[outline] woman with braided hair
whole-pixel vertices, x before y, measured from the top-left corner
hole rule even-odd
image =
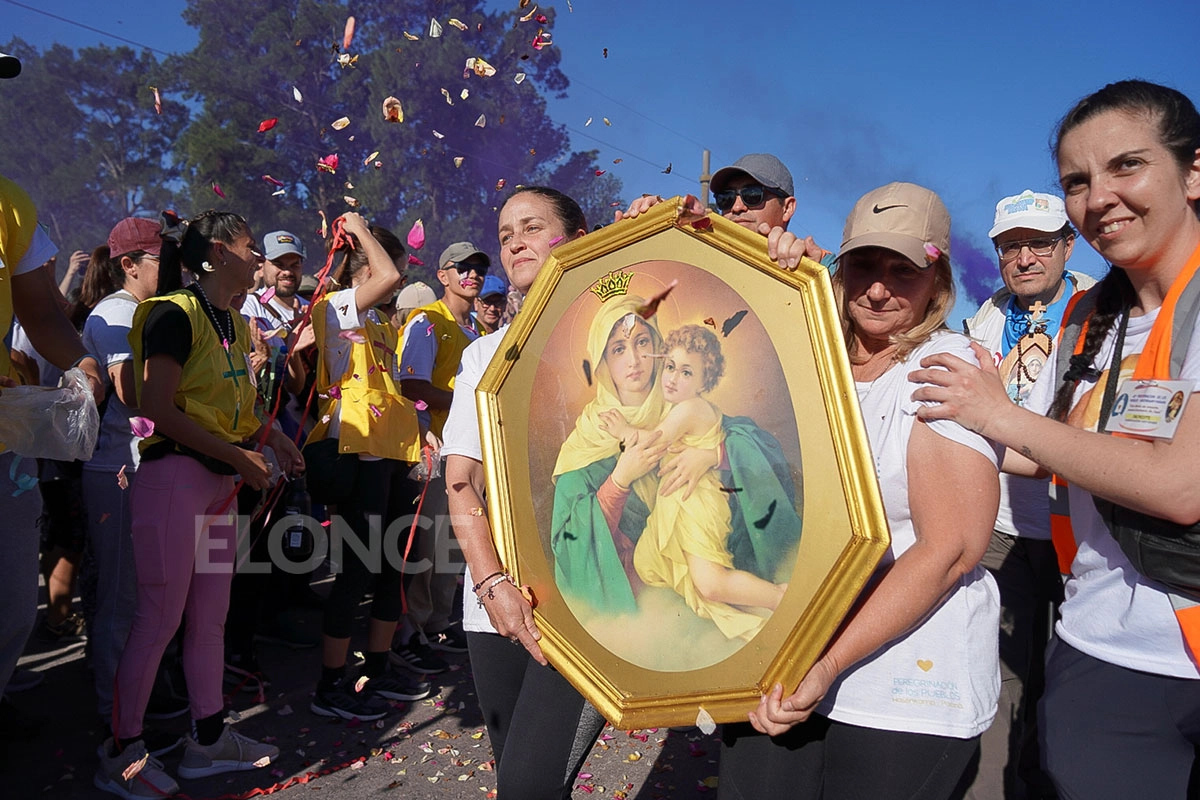
[[[1192,404],[1170,414],[1168,397],[1191,395],[1200,379],[1200,326],[1186,312],[1195,296],[1200,255],[1200,115],[1191,101],[1176,90],[1140,80],[1112,83],[1080,101],[1059,124],[1055,152],[1068,215],[1080,234],[1113,266],[1068,316],[1065,329],[1080,332],[1073,350],[1065,338],[1059,348],[1073,354],[1052,379],[1039,381],[1024,409],[1008,401],[989,359],[981,369],[944,355],[928,357],[910,379],[925,382],[913,399],[935,402],[919,412],[922,419],[951,419],[1009,447],[1004,469],[1029,474],[1050,471],[1069,484],[1070,522],[1076,548],[1046,669],[1047,686],[1040,715],[1043,762],[1063,798],[1192,797],[1198,792],[1200,732],[1200,632],[1192,616],[1198,605],[1167,584],[1140,573],[1118,539],[1124,521],[1135,520],[1135,530],[1180,532],[1200,520],[1200,410]]]

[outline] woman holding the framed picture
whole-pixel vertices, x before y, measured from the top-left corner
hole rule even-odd
[[[720,781],[722,798],[796,797],[949,798],[979,746],[979,737],[995,715],[999,681],[996,631],[999,621],[998,591],[993,579],[978,563],[987,546],[998,505],[997,453],[989,441],[955,423],[918,424],[908,376],[928,354],[951,353],[974,360],[967,338],[946,330],[945,321],[954,301],[949,255],[950,215],[935,193],[914,184],[892,183],[862,196],[847,220],[834,289],[841,310],[843,332],[892,537],[890,548],[839,632],[793,692],[776,684],[745,723],[724,726]],[[778,229],[769,236],[769,253],[783,265],[798,263],[803,243]]]

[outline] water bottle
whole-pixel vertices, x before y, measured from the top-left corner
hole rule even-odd
[[[284,495],[284,512],[290,523],[284,533],[282,546],[283,554],[291,561],[304,562],[312,555],[314,547],[313,534],[306,525],[311,515],[311,501],[303,475],[290,480]]]

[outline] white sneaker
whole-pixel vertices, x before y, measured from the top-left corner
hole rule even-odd
[[[219,739],[211,745],[203,746],[190,736],[185,739],[185,752],[179,768],[179,776],[188,779],[203,777],[234,771],[241,771],[265,767],[278,757],[279,751],[277,747],[259,742],[235,732],[227,724]]]
[[[100,766],[94,777],[94,785],[101,790],[129,800],[139,800],[143,798],[161,798],[175,795],[179,790],[178,784],[163,770],[163,763],[148,755],[145,744],[140,740],[130,745],[119,755],[110,757],[113,741],[110,737],[100,747],[98,751]]]

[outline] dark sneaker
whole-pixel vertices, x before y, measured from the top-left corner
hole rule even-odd
[[[229,772],[249,770],[265,767],[278,757],[279,751],[277,747],[257,741],[236,732],[227,724],[220,737],[211,745],[203,746],[190,737],[185,739],[185,752],[179,767],[179,775],[187,780]]]
[[[254,694],[263,695],[270,684],[255,656],[227,653],[225,657],[224,668],[224,684],[228,692],[241,691]]]
[[[444,630],[436,634],[428,634],[429,645],[432,649],[446,652],[459,654],[468,652],[468,648],[465,633],[460,623],[453,623]]]
[[[431,693],[432,687],[428,681],[412,680],[394,672],[389,671],[368,680],[362,690],[390,700],[403,701],[414,701],[427,697]]]
[[[83,616],[77,612],[70,615],[57,625],[53,625],[44,619],[38,628],[37,634],[39,639],[47,643],[64,645],[87,641],[86,628]]]
[[[161,762],[149,755],[145,744],[141,740],[131,743],[121,754],[110,756],[113,740],[109,739],[101,745],[98,751],[100,766],[94,777],[94,785],[101,790],[129,800],[141,798],[160,798],[172,796],[179,791],[178,785],[164,770]]]
[[[405,667],[414,672],[427,675],[442,673],[448,670],[449,666],[430,646],[421,642],[419,635],[414,634],[406,644],[397,644],[392,647],[389,656],[389,660],[392,664]]]
[[[42,683],[45,677],[44,672],[20,668],[15,670],[10,678],[7,686],[3,688],[4,693],[9,694],[19,693],[33,689]]]
[[[357,692],[352,682],[344,678],[330,691],[316,691],[309,709],[316,714],[328,717],[336,717],[349,720],[373,721],[385,716],[392,709],[369,692]]]
[[[161,694],[156,696],[152,694],[147,706],[144,716],[146,719],[159,720],[173,719],[188,713],[191,705],[186,697],[179,697],[173,694]]]

